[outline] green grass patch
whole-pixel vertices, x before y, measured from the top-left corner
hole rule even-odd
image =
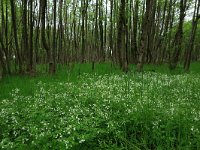
[[[96,64],[94,72],[91,68],[91,64],[77,64],[72,67],[62,66],[57,66],[58,72],[53,77],[44,72],[35,77],[21,76],[6,76],[0,83],[0,149],[70,149],[74,150],[85,149],[128,149],[153,149],[157,150],[166,149],[200,149],[200,117],[199,113],[200,101],[200,77],[198,70],[197,64],[192,64],[193,70],[189,73],[183,73],[178,69],[172,72],[169,71],[165,65],[161,66],[147,65],[143,73],[138,73],[134,71],[134,66],[131,66],[132,71],[127,74],[122,73],[119,68],[106,64]],[[38,69],[41,73],[45,66],[38,66]]]

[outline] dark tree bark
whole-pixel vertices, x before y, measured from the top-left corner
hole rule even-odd
[[[28,45],[28,36],[27,21],[27,0],[23,0],[22,3],[22,10],[23,8],[22,15],[22,24],[23,22],[22,27],[22,41],[23,57],[23,61],[24,59],[27,63],[27,71],[29,71],[29,59],[30,61],[29,57],[29,53],[30,53]]]
[[[56,71],[56,53],[57,49],[56,42],[56,11],[57,7],[56,3],[57,5],[56,1],[58,0],[54,0],[54,21],[53,36],[53,64],[51,65],[53,65],[51,69],[53,70],[50,70],[50,73],[55,73]]]
[[[29,23],[30,21],[29,34],[30,32],[29,41],[29,60],[28,71],[32,74],[34,70],[34,69],[33,65],[34,67],[33,54],[33,0],[31,0],[29,1],[30,9],[30,14],[29,19],[30,19]]]
[[[86,10],[86,4],[85,0],[82,0],[81,3],[82,14],[82,18],[81,33],[82,33],[81,36],[82,43],[81,46],[82,44],[81,51],[81,62],[83,63],[85,60],[85,24]]]
[[[0,65],[1,63],[0,67],[2,67],[2,71],[3,73],[1,74],[6,74],[7,73],[7,69],[6,64],[4,57],[4,50],[3,52],[4,45],[2,43],[2,39],[0,35],[0,41],[1,45],[0,50]],[[1,31],[0,33],[1,35]]]
[[[36,64],[39,63],[41,63],[42,62],[40,57],[39,50],[39,45],[40,47],[39,42],[40,29],[41,17],[41,7],[39,7],[39,10],[37,14],[38,18],[36,23],[35,36],[34,42],[35,52],[35,58]]]
[[[173,44],[174,52],[171,59],[170,66],[169,68],[172,70],[175,69],[179,60],[179,57],[181,53],[182,44],[183,32],[183,26],[184,20],[186,13],[185,15],[187,0],[181,0],[180,2],[180,6],[179,10],[180,8],[179,22],[178,26],[174,40]]]
[[[103,10],[102,9],[103,5],[102,7],[103,3],[102,0],[100,0],[99,7],[99,26],[100,40],[100,61],[104,61],[105,59],[104,44],[104,40],[103,25]]]
[[[138,18],[139,4],[139,0],[136,0],[134,4],[133,17],[133,29],[132,38],[131,42],[132,40],[131,47],[131,53],[132,57],[130,57],[134,60],[130,61],[136,63],[137,59],[137,52],[138,54],[137,50],[138,52],[137,42],[137,38],[138,22]]]
[[[186,51],[184,65],[184,69],[185,71],[189,71],[191,61],[192,53],[192,52],[194,48],[194,44],[196,33],[198,22],[200,18],[199,13],[200,6],[200,2],[199,0],[195,0],[195,7],[193,15],[192,26],[190,37],[189,41],[188,42],[188,46],[186,47]]]
[[[42,22],[41,31],[41,35],[43,47],[45,48],[47,55],[47,57],[49,65],[49,73],[52,74],[53,74],[53,70],[54,70],[53,68],[54,64],[53,66],[52,55],[51,50],[48,44],[47,43],[45,32],[45,26],[46,18],[46,14],[47,0],[40,0],[41,14],[41,24]]]
[[[125,14],[126,6],[126,2],[125,0],[121,0],[120,10],[119,12],[118,33],[117,42],[118,56],[119,64],[121,68],[124,72],[128,72],[128,64],[126,56],[126,46],[125,41],[126,36],[125,32],[126,34],[126,18]]]
[[[23,69],[22,65],[23,65],[21,56],[18,42],[17,26],[16,21],[16,14],[15,5],[15,1],[11,0],[10,1],[11,8],[12,20],[13,30],[14,34],[15,44],[16,52],[19,65],[19,73],[23,73]]]
[[[8,1],[6,1],[6,7],[5,5],[6,9],[6,13],[5,24],[5,50],[6,62],[8,74],[11,74],[11,66],[10,62],[11,64],[10,60],[10,56],[8,46]],[[3,0],[2,2],[2,7],[3,5]],[[3,10],[2,12],[4,12]]]
[[[150,27],[150,14],[152,9],[152,5],[154,0],[147,0],[146,3],[146,9],[144,17],[142,23],[142,30],[139,49],[139,54],[137,64],[137,71],[140,72],[142,71],[145,57],[145,55],[147,52],[148,45],[149,39],[149,32],[151,28]]]
[[[169,31],[167,36],[166,47],[166,52],[167,50],[166,54],[163,54],[162,59],[162,60],[166,59],[168,62],[169,64],[170,62],[171,55],[170,52],[173,48],[173,44],[172,33],[173,25],[175,21],[175,13],[176,5],[175,7],[176,1],[177,0],[174,0],[171,6],[172,6],[172,11],[171,9],[172,13],[170,15],[169,27]]]
[[[77,24],[76,26],[77,22],[76,17],[77,5],[77,1],[75,0],[73,0],[73,32],[74,36],[73,45],[73,50],[72,50],[74,54],[73,55],[74,59],[72,60],[77,61],[78,61],[77,52],[77,46],[78,48],[77,43],[77,33],[76,28],[77,30]]]
[[[47,1],[45,0],[40,0],[41,14],[41,20],[42,24],[41,29],[42,43],[44,47],[47,52],[48,58],[50,58],[49,53],[50,53],[50,49],[48,44],[47,44],[45,32],[45,26],[46,22],[45,24],[46,18],[46,9]]]
[[[172,2],[174,1],[170,0],[168,6],[167,17],[166,15],[165,26],[163,36],[161,42],[162,45],[161,54],[160,58],[157,58],[158,61],[156,62],[160,62],[162,63],[164,62],[164,58],[166,54],[167,44],[167,35],[169,31],[170,23],[171,15],[173,15],[172,10],[172,5],[173,3]]]
[[[106,0],[106,4],[105,8],[106,6],[106,11],[104,17],[105,15],[106,20],[105,18],[104,32],[104,52],[103,50],[104,54],[104,58],[103,58],[105,62],[105,58],[106,59],[108,55],[107,54],[108,47],[107,46],[107,20],[108,10],[107,3],[108,5],[108,0]],[[102,7],[103,7],[103,6],[102,5]]]
[[[59,0],[59,50],[58,54],[59,52],[58,58],[63,65],[64,63],[64,57],[63,44],[64,38],[63,23],[63,16],[62,18],[63,14],[63,0]]]
[[[110,0],[110,6],[111,4],[110,9],[110,27],[109,42],[109,58],[111,58],[113,62],[113,0]]]
[[[1,46],[0,49],[0,66],[1,68],[2,66],[2,71],[0,67],[0,77],[0,79],[2,74],[1,73],[6,74],[8,70],[7,69],[6,62],[7,58],[5,54],[4,56],[5,52],[5,47],[3,38],[5,29],[5,25],[4,12],[4,5],[2,0],[1,3],[1,9],[0,7],[1,11],[1,26],[2,28],[0,28],[0,46]],[[2,32],[1,30],[2,29]]]
[[[147,29],[148,27],[147,32],[147,40],[148,38],[147,43],[146,57],[146,61],[147,63],[151,63],[153,59],[153,57],[152,53],[154,50],[154,39],[156,38],[155,34],[156,36],[155,29],[156,29],[155,26],[155,17],[157,4],[157,0],[152,0],[151,2],[150,0],[149,9],[150,9],[149,12],[148,25]]]
[[[99,32],[98,29],[99,31],[98,20],[98,14],[99,8],[98,10],[99,4],[99,0],[96,0],[95,13],[95,47],[98,59],[100,59],[99,55],[100,56],[99,40]]]

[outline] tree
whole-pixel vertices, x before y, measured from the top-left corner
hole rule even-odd
[[[186,48],[185,56],[184,67],[185,71],[188,71],[190,66],[191,60],[192,52],[194,48],[195,35],[196,35],[198,21],[200,18],[199,10],[200,8],[200,2],[199,0],[195,0],[195,7],[193,15],[192,23],[192,27],[189,41],[188,42],[188,46]]]
[[[121,3],[119,13],[118,31],[117,46],[118,50],[118,54],[119,64],[123,71],[126,72],[128,71],[128,64],[126,56],[126,49],[125,45],[126,35],[125,36],[126,32],[126,20],[125,16],[126,4],[126,0],[121,0]]]
[[[54,25],[53,32],[53,62],[52,67],[49,67],[53,70],[50,70],[50,73],[55,73],[56,71],[56,54],[57,48],[56,44],[57,46],[56,37],[56,8],[57,10],[56,0],[54,0],[54,23],[53,27]]]
[[[15,45],[17,56],[18,61],[19,65],[19,73],[23,73],[23,69],[22,65],[23,65],[21,56],[19,47],[18,38],[17,30],[16,17],[15,2],[16,1],[10,0],[11,11],[12,15],[12,19],[13,29],[14,33]]]
[[[82,16],[82,20],[81,31],[82,35],[81,33],[81,40],[82,38],[81,43],[82,47],[81,48],[81,62],[83,63],[85,59],[85,24],[86,12],[87,8],[86,4],[86,0],[82,0],[81,2]]]
[[[137,45],[137,39],[138,25],[138,21],[139,17],[138,19],[139,4],[139,0],[135,0],[137,1],[134,1],[133,16],[132,14],[133,18],[133,28],[132,26],[133,30],[132,33],[131,48],[131,59],[133,59],[133,61],[131,61],[136,63],[137,59],[138,46]]]
[[[170,68],[171,70],[175,69],[179,60],[180,52],[181,54],[182,45],[183,31],[183,27],[184,19],[186,14],[185,13],[187,4],[187,0],[181,0],[180,3],[180,8],[179,6],[180,11],[179,18],[179,22],[177,30],[174,38],[173,45],[174,50],[173,54],[171,58],[170,64]]]
[[[29,20],[30,26],[29,28],[31,30],[29,32],[30,34],[29,39],[30,37],[29,42],[29,58],[28,56],[29,60],[28,70],[31,74],[32,73],[34,69],[33,66],[34,65],[33,58],[33,0],[31,0],[29,1],[30,9],[30,17],[29,15],[30,21]]]
[[[23,21],[22,28],[22,47],[24,55],[23,54],[23,59],[25,59],[27,63],[27,71],[31,70],[30,69],[30,64],[29,60],[30,60],[29,58],[30,50],[28,46],[29,46],[28,43],[28,34],[27,21],[28,23],[27,18],[27,5],[28,1],[27,0],[23,0],[22,3],[22,23]],[[32,38],[31,36],[30,38]]]
[[[0,41],[1,45],[0,50],[0,67],[2,68],[1,72],[2,74],[6,74],[7,73],[7,69],[6,64],[4,57],[4,53],[3,49],[5,49],[3,42],[2,36],[1,37],[0,35]],[[0,29],[0,34],[2,35],[1,32],[1,31]]]
[[[52,61],[52,53],[50,48],[48,44],[47,43],[45,32],[45,25],[46,27],[45,22],[46,18],[46,14],[47,0],[40,0],[41,14],[41,20],[42,24],[41,29],[42,42],[43,46],[45,49],[47,54],[47,58],[49,65],[49,73],[52,74],[54,73],[54,65]]]
[[[165,63],[169,63],[170,69],[175,69],[178,63],[184,60],[184,68],[188,71],[191,62],[198,60],[200,54],[198,50],[200,46],[198,42],[194,42],[198,34],[196,29],[198,25],[199,7],[199,1],[183,0],[119,0],[70,0],[66,1],[60,0],[31,0],[13,1],[2,0],[0,8],[0,59],[4,72],[7,73],[18,71],[22,73],[26,70],[30,75],[36,71],[36,65],[47,64],[47,71],[51,74],[55,74],[57,63],[65,64],[69,65],[77,62],[84,63],[92,63],[92,70],[95,63],[108,61],[120,66],[123,71],[127,73],[129,64],[135,64],[138,71],[142,71],[144,63],[152,63],[156,64]],[[189,4],[196,4],[190,7],[195,9],[193,16],[192,24],[188,31],[191,30],[190,36],[184,36],[183,26],[186,22],[185,15],[189,13]],[[182,51],[185,50],[184,57]],[[187,42],[183,42],[188,38]]]
[[[153,19],[149,17],[152,12],[153,4],[154,0],[147,0],[146,3],[146,9],[144,17],[142,21],[142,28],[141,37],[140,41],[139,54],[137,62],[137,71],[140,72],[142,71],[144,62],[145,54],[147,54],[147,50],[150,48],[148,47],[150,35],[149,31],[151,30],[151,25],[152,21],[149,19]]]
[[[4,1],[1,1],[1,27],[3,28],[0,28],[0,43],[1,47],[0,54],[0,59],[3,70],[2,69],[3,73],[4,74],[8,74],[6,73],[10,74],[11,73],[10,64],[8,52],[8,38],[7,33],[8,33],[7,29],[8,23],[7,24],[8,20],[7,22],[8,14],[7,16],[8,12],[7,5],[8,5],[6,0],[6,13],[5,11],[6,15],[6,19],[5,20],[4,11]],[[5,38],[4,36],[5,33]]]

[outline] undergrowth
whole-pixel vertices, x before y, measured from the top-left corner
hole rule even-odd
[[[133,71],[128,74],[123,74],[116,68],[110,68],[109,64],[96,66],[97,71],[90,70],[90,64],[84,66],[76,65],[73,70],[69,72],[69,68],[57,67],[61,71],[54,76],[49,76],[45,74],[36,77],[8,76],[0,83],[1,87],[0,114],[0,149],[87,149],[114,149],[112,150],[121,149],[125,150],[130,149],[138,150],[149,149],[161,150],[166,149],[200,149],[200,90],[200,75],[194,70],[188,74],[177,72],[164,71],[165,66],[157,68],[150,66],[146,66],[146,70],[142,73],[137,73]]]

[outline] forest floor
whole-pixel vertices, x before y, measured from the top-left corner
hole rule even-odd
[[[97,64],[93,72],[90,64],[76,65],[71,69],[59,66],[57,75],[52,76],[45,74],[45,67],[39,66],[37,70],[42,74],[35,77],[21,76],[14,75],[5,77],[0,83],[0,149],[93,149],[155,149],[200,149],[200,63],[192,64],[190,73],[184,73],[181,67],[171,73],[166,66],[156,66],[146,65],[143,73],[137,73],[133,71],[127,74],[122,73],[118,68],[114,68],[107,64]]]

